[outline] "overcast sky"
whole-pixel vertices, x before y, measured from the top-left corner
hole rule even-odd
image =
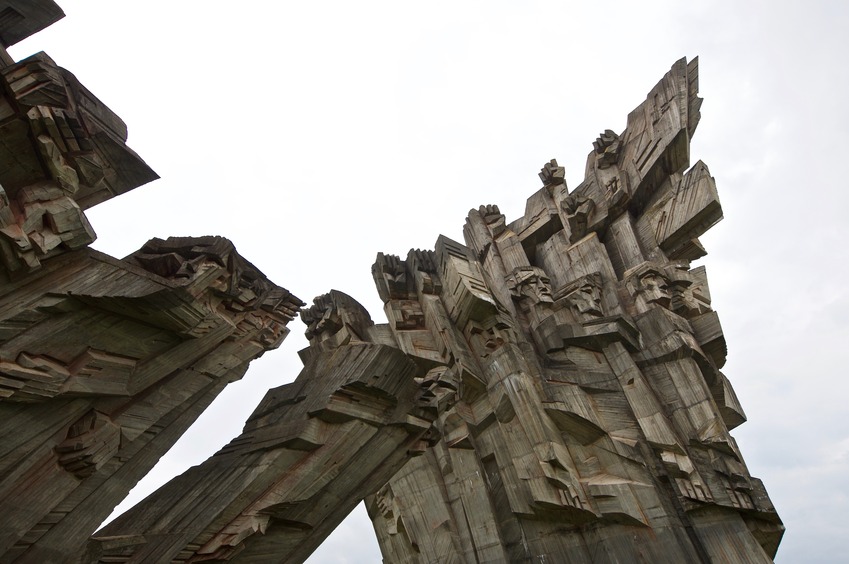
[[[849,261],[847,255],[849,187],[846,182],[849,6],[846,2],[667,2],[347,1],[273,2],[58,0],[68,17],[9,50],[17,60],[42,49],[71,72],[129,125],[129,143],[163,178],[87,212],[99,238],[93,247],[121,258],[155,236],[216,234],[231,238],[239,251],[272,279],[307,302],[334,287],[363,302],[377,323],[385,320],[369,271],[378,250],[404,256],[409,248],[432,248],[440,232],[459,241],[468,209],[497,203],[510,222],[523,213],[526,198],[541,186],[536,172],[551,157],[566,167],[569,187],[578,186],[592,141],[607,127],[621,133],[627,116],[678,58],[699,56],[702,119],[692,143],[692,160],[703,159],[715,177],[726,218],[703,238],[714,309],[720,314],[730,353],[725,368],[750,420],[734,431],[752,474],[762,478],[787,528],[776,562],[847,562],[845,543],[849,530],[849,382],[846,371],[849,342]],[[306,345],[300,320],[283,346],[255,362],[243,381],[231,386],[131,495],[134,502],[172,476],[205,459],[236,434],[267,388],[293,380],[301,366],[295,352]],[[312,564],[380,562],[380,554],[361,506],[308,561]]]

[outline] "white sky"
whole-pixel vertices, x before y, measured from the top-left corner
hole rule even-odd
[[[454,1],[408,2],[147,0],[59,0],[68,17],[9,50],[17,60],[42,49],[75,75],[129,125],[129,143],[163,178],[88,211],[99,238],[94,247],[121,258],[153,236],[218,234],[230,238],[247,259],[306,302],[334,287],[362,301],[377,322],[385,320],[369,271],[378,250],[404,256],[409,248],[431,248],[440,232],[459,241],[468,209],[497,203],[510,222],[523,213],[525,199],[540,187],[537,170],[552,157],[565,167],[570,188],[578,185],[592,141],[605,127],[621,132],[628,114],[678,58],[699,56],[703,116],[692,145],[693,160],[704,159],[716,179],[726,218],[703,238],[714,308],[720,313],[730,352],[725,369],[750,419],[734,433],[753,475],[762,478],[787,528],[776,562],[847,562],[844,540],[849,529],[849,421],[845,369],[849,347],[849,276],[846,163],[849,4],[842,2],[640,2]],[[178,472],[205,459],[236,434],[267,388],[293,380],[301,367],[295,351],[306,346],[301,321],[293,321],[287,342],[254,363],[244,380],[231,386],[131,496],[134,502]],[[313,564],[381,561],[365,511],[359,508],[308,561]]]

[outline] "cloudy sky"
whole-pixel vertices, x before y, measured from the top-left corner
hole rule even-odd
[[[750,420],[734,432],[753,475],[762,478],[787,528],[776,562],[846,562],[845,539],[849,530],[849,386],[845,368],[849,363],[849,276],[846,159],[849,4],[842,2],[691,2],[401,1],[224,2],[208,0],[59,0],[68,17],[9,50],[18,59],[42,49],[74,74],[129,125],[129,143],[163,178],[89,211],[99,250],[123,258],[153,236],[219,234],[232,239],[240,252],[276,282],[307,301],[335,287],[363,302],[378,323],[385,319],[369,271],[378,250],[403,255],[411,248],[431,248],[440,232],[459,241],[468,209],[496,203],[511,221],[523,213],[525,199],[540,187],[537,170],[552,157],[566,167],[569,186],[578,186],[591,143],[602,129],[623,130],[626,116],[678,58],[700,56],[702,119],[692,144],[692,157],[706,162],[716,180],[726,218],[703,238],[714,308],[720,313],[730,352],[724,372],[731,379]],[[255,362],[245,379],[229,388],[131,496],[133,502],[190,465],[199,463],[235,435],[266,389],[293,380],[301,367],[295,352],[306,345],[300,320],[283,346]],[[312,564],[380,561],[365,512],[360,507],[308,561]]]

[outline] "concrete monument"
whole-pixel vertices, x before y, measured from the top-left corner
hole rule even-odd
[[[690,163],[690,140],[699,122],[698,61],[679,60],[629,116],[624,132],[604,131],[592,145],[583,182],[570,191],[555,159],[542,165],[542,187],[528,198],[525,214],[511,222],[492,204],[468,212],[462,244],[440,235],[433,250],[411,250],[404,258],[379,252],[371,271],[389,323],[377,324],[356,300],[334,289],[309,306],[268,279],[222,236],[154,239],[121,261],[90,249],[94,234],[84,210],[157,178],[126,144],[126,126],[103,103],[43,52],[15,63],[4,48],[63,16],[52,0],[8,0],[0,3],[0,456],[0,560],[7,562],[303,562],[358,502],[365,499],[385,561],[430,564],[453,562],[771,562],[784,530],[760,480],[751,476],[730,431],[746,418],[724,373],[725,343],[703,268],[691,264],[706,253],[698,237],[723,217],[714,181],[703,162]],[[311,346],[300,352],[305,367],[294,382],[268,391],[237,437],[204,463],[185,472],[95,534],[97,527],[227,384],[243,376],[251,360],[278,346],[299,313]]]

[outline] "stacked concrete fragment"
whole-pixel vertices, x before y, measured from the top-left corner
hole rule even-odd
[[[426,450],[436,410],[417,384],[423,369],[394,345],[386,325],[375,326],[362,306],[343,293],[334,291],[316,299],[314,306],[302,312],[311,346],[301,353],[305,366],[295,382],[270,390],[245,425],[244,432],[207,461],[177,477],[104,528],[92,540],[83,561],[98,562],[198,562],[202,561],[267,562],[302,562],[365,496],[375,492],[410,459]]]
[[[544,186],[529,198],[525,215],[509,225],[495,205],[470,211],[464,230],[465,246],[440,236],[434,252],[410,251],[405,260],[380,253],[372,271],[399,348],[433,366],[425,379],[438,401],[437,429],[444,438],[424,456],[412,461],[366,503],[386,562],[771,562],[784,529],[760,481],[750,476],[730,431],[746,419],[732,388],[720,369],[725,361],[725,340],[711,302],[704,267],[691,268],[691,261],[706,254],[697,237],[723,217],[714,182],[702,161],[690,167],[689,142],[699,120],[698,63],[680,60],[629,116],[627,128],[620,136],[607,129],[596,141],[587,161],[585,180],[571,193],[564,183],[564,169],[551,160],[539,173]]]
[[[229,240],[218,237],[155,239],[122,261],[88,248],[95,236],[83,210],[156,178],[155,174],[126,144],[125,124],[72,76],[42,52],[15,64],[4,49],[63,16],[53,1],[2,2],[0,19],[0,273],[0,561],[66,562],[227,384],[242,377],[250,361],[283,342],[287,324],[304,303],[269,280],[236,252]]]
[[[723,217],[714,182],[703,162],[690,166],[689,143],[699,121],[698,62],[678,61],[635,111],[622,135],[606,130],[593,145],[583,182],[570,193],[556,160],[545,164],[524,216],[510,224],[493,204],[469,211],[462,244],[440,236],[433,251],[411,250],[404,259],[380,252],[372,271],[389,323],[376,326],[359,303],[337,290],[316,299],[312,308],[271,282],[221,237],[155,239],[121,261],[88,248],[95,236],[83,210],[157,177],[126,144],[126,126],[93,95],[43,53],[15,63],[4,48],[62,17],[52,0],[2,0],[0,4],[0,415],[0,560],[14,562],[303,561],[359,501],[365,498],[386,562],[769,562],[784,530],[761,482],[750,476],[730,431],[746,418],[722,369],[726,352],[722,330],[712,306],[704,268],[690,264],[706,253],[697,238]],[[295,382],[269,391],[238,436],[209,460],[177,477],[91,538],[93,531],[228,383],[243,376],[251,360],[278,346],[299,310],[311,345],[300,353],[305,367]]]

